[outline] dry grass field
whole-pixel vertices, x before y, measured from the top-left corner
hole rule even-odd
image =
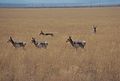
[[[48,8],[25,8],[27,9],[21,8],[0,8],[0,81],[120,81],[120,7],[105,7],[103,8]],[[80,48],[76,51],[69,43],[65,43],[69,35],[75,40],[85,40],[87,43],[84,49]],[[47,49],[40,49],[35,47],[31,42],[31,37],[35,37],[38,40],[47,40],[49,44]],[[27,42],[25,49],[20,48],[16,49],[10,43],[6,43],[10,36],[17,40],[21,40]],[[52,32],[56,35],[54,37],[46,36],[39,36],[39,32],[42,30],[48,32]],[[95,35],[92,31],[92,25],[97,25],[97,32]]]

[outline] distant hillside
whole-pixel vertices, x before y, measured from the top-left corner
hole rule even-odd
[[[60,8],[58,7],[62,8],[66,7],[67,8],[71,7],[69,8],[74,7],[107,7],[114,6],[112,7],[120,6],[120,4],[91,4],[77,3],[59,3],[53,4],[55,3],[51,4],[53,3],[45,4],[47,3],[43,4],[45,3],[37,4],[31,4],[33,3],[29,4],[8,4],[0,3],[0,7],[3,8],[9,8],[7,7],[13,8],[17,8],[15,7],[22,8],[30,8],[28,7],[35,8]]]

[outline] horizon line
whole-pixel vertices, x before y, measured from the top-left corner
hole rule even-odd
[[[3,7],[8,8],[10,7],[11,9],[11,7],[16,8],[16,7],[20,8],[18,7],[23,8],[28,8],[26,7],[30,8],[28,7],[33,8],[31,7],[35,8],[33,7],[38,8],[56,8],[63,7],[61,8],[66,7],[105,7],[116,6],[120,6],[120,3],[116,4],[105,4],[99,3],[93,4],[79,3],[23,3],[25,4],[21,3],[0,3],[0,8],[5,8]]]

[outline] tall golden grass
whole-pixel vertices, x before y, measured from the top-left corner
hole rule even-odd
[[[18,8],[11,9],[13,8],[1,8],[0,11],[0,81],[120,81],[120,7],[106,7],[102,8],[48,8],[35,8],[37,9],[28,8],[26,9],[22,8],[16,9]],[[70,44],[65,42],[69,35],[74,39],[79,40],[85,40],[87,43],[85,49],[80,48],[76,51]],[[27,41],[27,44],[24,51],[22,48],[16,50],[10,43],[6,43],[10,35],[17,40]],[[38,40],[48,40],[49,44],[47,49],[39,49],[34,46],[31,42],[31,37],[34,37]],[[39,36],[39,32],[42,30],[48,32],[52,32],[56,35],[54,37],[44,36]],[[92,25],[97,25],[97,32],[95,35],[92,31]]]

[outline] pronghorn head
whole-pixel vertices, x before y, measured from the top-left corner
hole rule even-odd
[[[36,39],[32,37],[32,41],[31,39],[32,43],[33,43],[37,42],[34,40]]]
[[[70,35],[69,38],[65,41],[68,42],[72,40],[72,39]]]
[[[6,42],[12,42],[13,40],[11,36],[10,36],[8,41]]]
[[[98,27],[94,25],[93,24],[92,28],[95,29]]]
[[[42,30],[41,30],[40,34],[38,35],[40,35],[44,34]]]

